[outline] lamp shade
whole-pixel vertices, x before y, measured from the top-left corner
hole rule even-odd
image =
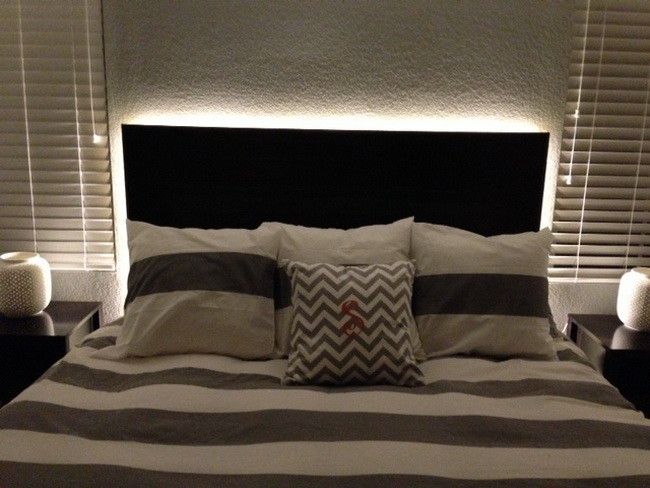
[[[49,263],[37,253],[23,252],[11,252],[0,255],[0,314],[10,317],[24,317],[31,316],[40,312],[48,305],[51,299],[51,273]]]
[[[620,281],[617,300],[617,313],[620,320],[628,327],[632,329],[644,331],[650,331],[650,268],[639,267],[625,273],[622,277]]]

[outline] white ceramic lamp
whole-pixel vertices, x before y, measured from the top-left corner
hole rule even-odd
[[[619,287],[617,302],[617,313],[620,320],[629,328],[641,331],[650,331],[650,268],[639,267],[627,272],[622,276]]]
[[[13,318],[31,316],[40,312],[51,302],[51,274],[50,267],[47,261],[36,253],[24,252],[11,252],[0,255],[0,314]]]

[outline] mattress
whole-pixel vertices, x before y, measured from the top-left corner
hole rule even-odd
[[[472,357],[450,357],[421,362],[427,385],[414,388],[384,386],[329,388],[280,385],[286,360],[248,361],[215,355],[189,354],[111,361],[92,358],[94,351],[114,343],[119,326],[109,326],[96,331],[0,412],[0,486],[233,486],[256,487],[283,486],[444,486],[650,486],[650,423],[592,368],[577,348],[569,342],[558,338],[554,343],[561,361],[495,360]]]

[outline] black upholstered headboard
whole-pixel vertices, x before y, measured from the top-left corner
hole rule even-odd
[[[123,140],[128,218],[161,225],[210,228],[233,227],[253,228],[262,222],[273,220],[311,226],[348,228],[376,223],[385,223],[413,215],[416,220],[451,225],[487,235],[539,229],[549,133],[475,133],[224,128],[123,125]]]

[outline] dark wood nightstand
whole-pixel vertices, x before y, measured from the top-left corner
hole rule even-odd
[[[89,333],[99,327],[101,302],[52,302],[45,310],[36,316],[18,319],[12,319],[0,315],[0,406],[8,402],[37,379],[51,366],[75,346]]]
[[[650,332],[638,332],[624,326],[616,315],[586,315],[570,314],[568,318],[568,334],[571,340],[579,346],[609,382],[619,389],[623,396],[635,405],[646,417],[650,418]]]

